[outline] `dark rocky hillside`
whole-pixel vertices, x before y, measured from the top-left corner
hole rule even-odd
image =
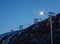
[[[21,31],[19,30],[20,31],[11,32],[0,35],[0,44],[3,44],[1,43],[6,44],[51,44],[51,33],[50,26],[50,22],[49,18],[45,20],[32,25],[28,27],[28,28]],[[56,44],[60,44],[60,13],[55,16],[52,16],[53,20],[52,19],[53,23],[52,21],[53,34],[53,43]]]

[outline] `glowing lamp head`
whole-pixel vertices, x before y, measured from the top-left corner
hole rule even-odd
[[[40,15],[44,15],[44,12],[42,11],[41,10]]]

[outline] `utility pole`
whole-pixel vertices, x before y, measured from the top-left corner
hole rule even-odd
[[[50,19],[50,26],[51,38],[51,44],[53,44],[53,31],[52,24],[53,20],[52,22],[52,16],[56,13],[50,12],[48,12]]]
[[[51,44],[53,44],[53,36],[52,25],[52,16],[50,16],[50,25],[51,37]]]

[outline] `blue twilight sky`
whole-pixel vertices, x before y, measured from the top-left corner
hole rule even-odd
[[[35,18],[39,18],[40,19],[41,17],[42,20],[48,17],[46,16],[48,15],[40,16],[39,13],[40,11],[44,11],[47,12],[51,11],[56,13],[60,12],[60,0],[0,0],[0,35],[2,33],[9,32],[11,29],[18,30],[20,24],[23,25],[25,26],[23,27],[27,27],[29,23],[31,25],[33,22],[34,17]]]

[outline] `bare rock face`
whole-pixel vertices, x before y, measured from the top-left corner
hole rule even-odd
[[[6,43],[7,44],[51,44],[51,33],[50,26],[50,22],[49,18],[45,20],[32,25],[28,27],[28,28],[21,31],[16,31],[9,34],[7,34],[3,37],[0,38],[3,40],[4,40],[4,44]],[[53,20],[51,21],[53,21],[52,25],[53,33],[53,43],[56,44],[60,44],[60,13],[55,16],[52,16]],[[7,42],[7,40],[8,40],[8,41]]]

